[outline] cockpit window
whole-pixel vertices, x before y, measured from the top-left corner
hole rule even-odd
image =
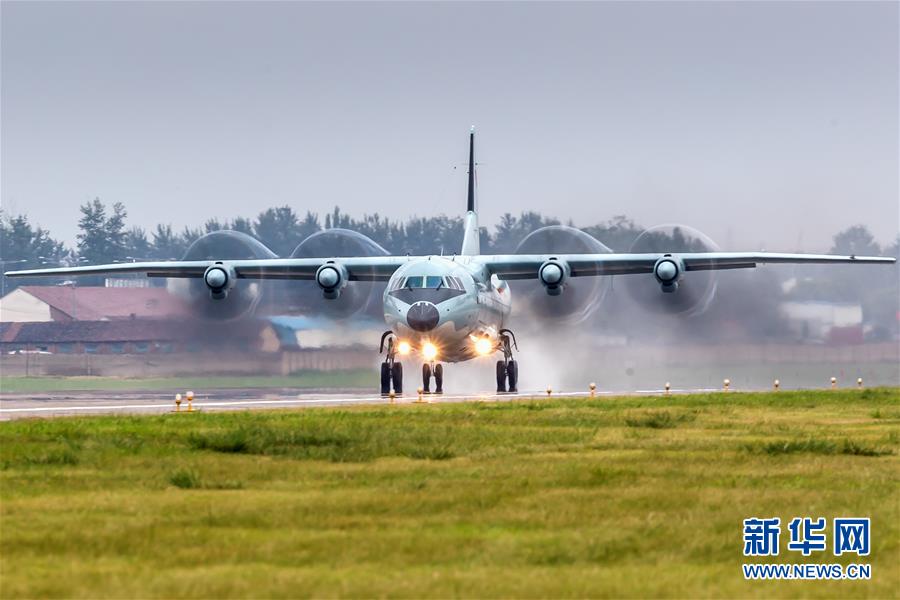
[[[461,281],[457,278],[449,276],[445,277],[437,276],[412,276],[405,278],[398,278],[395,282],[392,288],[393,290],[402,289],[415,289],[419,288],[434,289],[439,289],[446,288],[464,291],[464,287],[461,285]]]

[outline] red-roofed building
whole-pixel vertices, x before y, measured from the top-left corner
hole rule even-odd
[[[190,316],[188,307],[183,300],[171,294],[164,288],[48,286],[21,286],[0,299],[0,322],[56,322],[79,321],[107,321],[131,319],[169,319],[186,318]]]
[[[0,323],[0,352],[6,354],[36,352],[55,354],[129,354],[187,352],[214,350],[218,352],[259,351],[275,351],[279,349],[276,336],[268,322],[253,320],[232,323],[226,328],[209,327],[205,322],[194,320],[171,320],[125,319],[126,320],[11,323]]]

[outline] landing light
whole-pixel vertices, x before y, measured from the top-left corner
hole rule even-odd
[[[478,339],[475,343],[475,349],[478,354],[483,356],[489,354],[493,351],[493,345],[488,337],[483,337]]]
[[[425,359],[429,361],[433,360],[437,357],[438,351],[437,347],[431,342],[426,342],[422,348],[422,354]]]
[[[411,351],[411,346],[409,342],[405,341],[401,341],[398,346],[398,350],[401,355],[408,355]]]

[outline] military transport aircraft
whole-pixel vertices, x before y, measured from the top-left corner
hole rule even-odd
[[[653,279],[663,294],[678,296],[686,278],[702,277],[704,272],[725,269],[752,268],[764,263],[895,263],[895,258],[756,252],[677,251],[685,248],[666,248],[654,252],[614,253],[585,233],[564,227],[562,233],[590,238],[598,252],[586,253],[555,252],[538,254],[481,255],[475,197],[474,127],[469,137],[468,189],[463,242],[457,256],[392,256],[365,236],[341,229],[309,236],[289,258],[279,258],[257,241],[236,232],[218,232],[205,236],[241,246],[245,254],[228,251],[214,252],[202,237],[184,258],[205,257],[192,260],[126,263],[6,272],[9,277],[67,276],[142,273],[150,277],[185,278],[198,282],[207,303],[227,305],[229,296],[253,296],[245,280],[309,280],[319,289],[326,302],[339,304],[341,296],[354,294],[354,286],[364,286],[366,281],[387,283],[382,295],[383,315],[389,328],[381,337],[381,393],[403,393],[402,357],[418,354],[423,361],[423,389],[430,392],[433,379],[436,393],[443,392],[443,362],[458,362],[502,352],[496,364],[497,392],[517,392],[519,368],[513,353],[518,348],[514,334],[505,327],[511,308],[510,280],[537,280],[561,311],[565,305],[557,298],[573,286],[575,278],[623,275]],[[315,255],[310,249],[321,235],[338,235],[344,243],[341,253]],[[361,249],[356,255],[344,256],[347,246]]]

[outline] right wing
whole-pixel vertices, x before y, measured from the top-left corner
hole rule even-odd
[[[233,268],[238,279],[283,279],[314,280],[318,268],[330,262],[337,263],[347,270],[349,280],[368,281],[388,281],[392,273],[400,266],[418,257],[402,256],[325,258],[293,258],[228,260],[170,261],[119,263],[91,266],[65,267],[12,271],[4,273],[9,277],[32,277],[136,274],[145,274],[150,277],[201,278],[210,266],[220,264]]]
[[[541,266],[548,261],[561,261],[565,263],[572,277],[587,276],[603,276],[629,274],[652,274],[657,261],[670,257],[683,265],[683,271],[753,268],[758,264],[773,263],[806,264],[892,264],[896,262],[896,258],[886,257],[852,256],[755,252],[696,252],[666,254],[662,253],[619,254],[612,253],[596,254],[499,255],[480,257],[489,272],[503,279],[536,279]]]

